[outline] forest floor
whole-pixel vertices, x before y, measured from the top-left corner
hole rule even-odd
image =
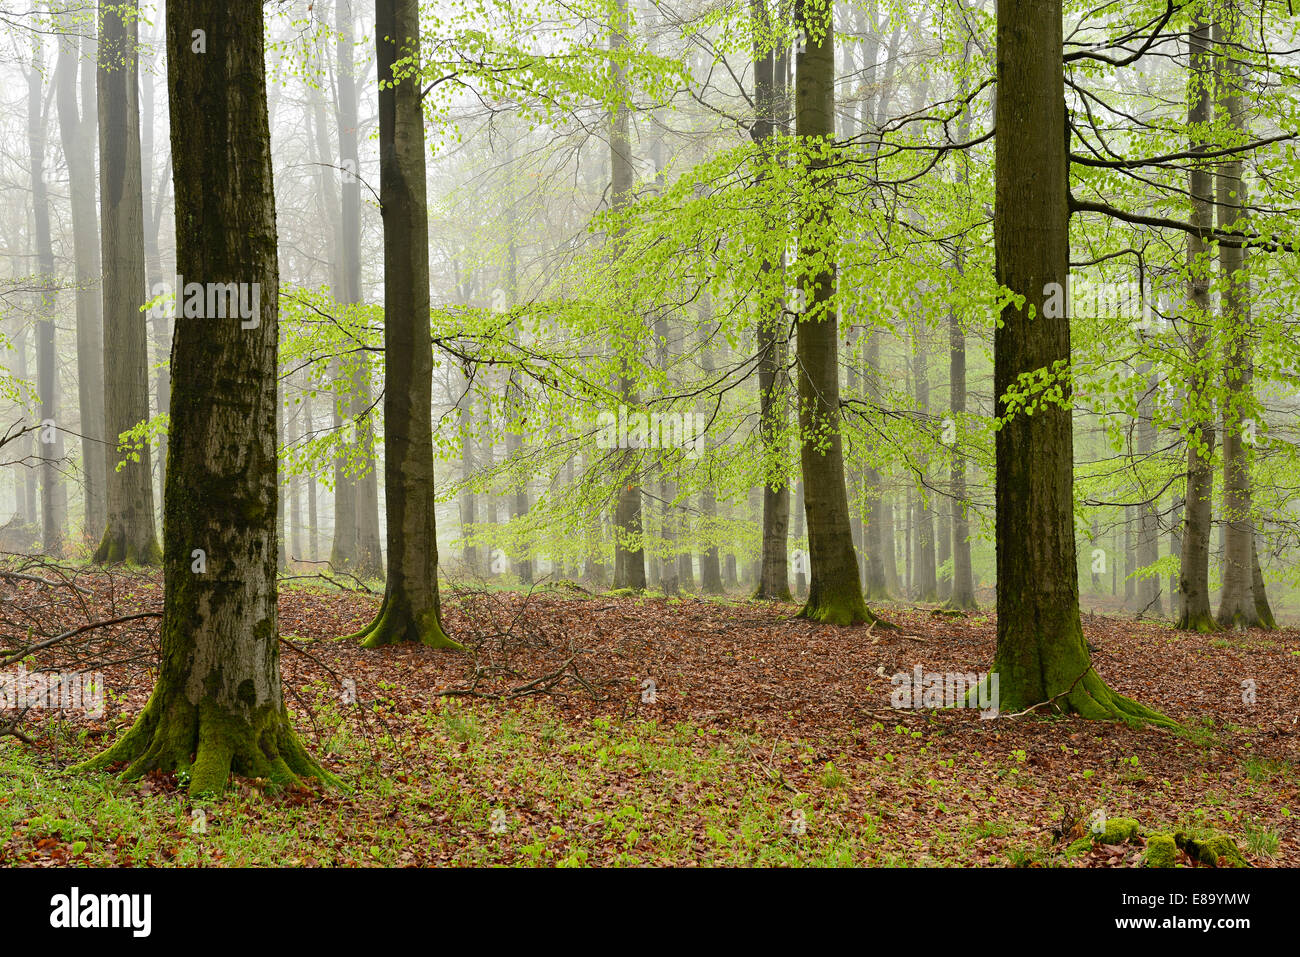
[[[911,710],[891,708],[891,675],[902,672],[983,672],[992,664],[996,625],[987,611],[951,616],[929,607],[882,605],[897,631],[815,626],[791,619],[797,607],[732,600],[644,598],[589,593],[565,586],[522,594],[497,590],[449,590],[443,599],[447,629],[473,650],[467,653],[411,647],[367,651],[336,638],[363,626],[379,604],[377,596],[286,582],[281,593],[282,662],[288,703],[301,736],[351,790],[271,789],[262,781],[241,779],[218,801],[191,801],[172,774],[153,773],[136,782],[61,770],[109,744],[141,710],[152,686],[157,620],[140,619],[64,638],[26,663],[51,667],[98,665],[110,694],[102,717],[32,711],[0,745],[0,865],[594,865],[1140,866],[1142,840],[1113,845],[1079,840],[1099,817],[1136,819],[1145,830],[1228,833],[1254,866],[1300,866],[1300,631],[1179,634],[1163,623],[1084,615],[1097,672],[1113,687],[1178,719],[1183,731],[1027,715],[985,719],[974,709]],[[0,582],[0,662],[22,627],[32,638],[162,607],[157,574],[45,571]]]

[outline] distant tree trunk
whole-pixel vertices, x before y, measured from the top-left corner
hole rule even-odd
[[[534,580],[534,570],[528,546],[521,529],[519,533],[521,540],[513,562],[515,575],[523,585],[531,585]],[[525,471],[521,469],[513,480],[517,483],[512,496],[511,518],[516,521],[521,520],[527,515],[530,506],[527,482],[523,475]],[[526,397],[517,375],[512,374],[507,384],[507,401],[514,410],[516,417],[526,417]],[[517,459],[524,454],[523,424],[513,423],[506,433],[506,456]]]
[[[55,76],[56,98],[62,146],[68,171],[74,252],[78,398],[84,483],[84,538],[97,544],[107,525],[106,495],[107,457],[104,442],[104,416],[103,327],[101,294],[97,286],[101,278],[98,221],[95,208],[95,86],[93,62],[88,55],[80,56],[73,24],[68,23],[61,39]],[[82,101],[78,106],[79,70]]]
[[[932,493],[928,487],[928,455],[922,450],[917,456],[920,485],[917,490],[916,519],[917,532],[916,543],[916,599],[922,602],[934,602],[940,599],[938,591],[934,515],[929,500]],[[928,368],[929,357],[926,339],[928,332],[920,316],[914,331],[914,396],[919,414],[928,417],[930,409],[930,392]]]
[[[307,494],[307,515],[308,527],[307,546],[309,550],[308,559],[313,562],[318,561],[320,552],[319,547],[319,524],[316,477],[314,472],[309,472],[305,475]],[[303,433],[309,439],[314,437],[313,401],[309,390],[303,397]]]
[[[897,589],[889,508],[881,493],[881,475],[874,465],[867,464],[863,471],[866,516],[863,533],[865,557],[865,598],[869,600],[888,599],[891,591],[890,574],[893,570],[892,591]],[[870,408],[878,407],[880,399],[880,332],[867,327],[864,331],[863,356],[863,372],[864,394]]]
[[[677,561],[677,572],[679,587],[684,590],[692,592],[695,590],[694,560],[692,553],[689,548],[679,546]],[[676,509],[677,517],[677,528],[680,541],[688,540],[690,535],[690,521],[689,514],[686,508],[680,507]],[[680,494],[680,481],[674,483],[675,494]]]
[[[864,602],[851,535],[840,429],[838,341],[838,326],[833,300],[836,285],[835,264],[828,260],[815,274],[803,276],[805,312],[799,319],[797,346],[801,460],[809,538],[811,577],[808,598],[799,616],[810,620],[841,625],[876,621]],[[800,144],[817,154],[834,135],[834,37],[832,8],[805,0],[796,0],[795,19],[805,38],[796,60],[795,125]],[[816,188],[803,214],[810,241],[812,233],[829,225],[829,210],[823,206],[821,177],[827,161],[825,155],[813,155],[807,162]],[[817,260],[817,250],[809,249],[809,258]]]
[[[62,554],[66,525],[66,491],[58,469],[64,454],[62,434],[64,426],[59,420],[59,392],[55,336],[56,278],[50,228],[49,196],[44,173],[47,117],[41,103],[45,62],[43,38],[37,32],[34,36],[32,69],[28,76],[28,137],[35,246],[40,287],[37,328],[37,380],[42,426],[40,431],[42,547],[45,554],[57,556]]]
[[[1184,499],[1175,499],[1171,508],[1170,553],[1177,563],[1181,566],[1182,546],[1182,514],[1185,504]],[[1181,616],[1181,602],[1179,598],[1178,572],[1171,572],[1168,578],[1171,616],[1176,623]]]
[[[915,598],[914,586],[915,580],[915,552],[913,547],[914,541],[915,515],[914,492],[910,487],[906,492],[903,512],[905,519],[903,541],[904,563],[904,575],[903,594],[909,598]]]
[[[159,240],[162,209],[165,204],[165,180],[170,178],[170,155],[156,201],[153,192],[153,129],[154,85],[151,63],[141,61],[140,78],[142,116],[141,121],[141,153],[146,287],[148,298],[156,296],[155,290],[164,288]],[[168,366],[171,343],[169,310],[158,306],[150,311],[155,362],[155,392],[158,415],[168,415],[170,404],[170,386]],[[156,456],[159,468],[159,491],[165,487],[165,468],[167,452],[167,434],[165,430],[159,434]],[[149,42],[154,38],[151,26]]]
[[[358,137],[358,95],[354,56],[354,35],[355,15],[351,0],[336,0],[338,99],[337,121],[341,182],[340,253],[341,301],[350,304],[362,302],[361,275],[361,212]],[[353,489],[356,538],[355,563],[357,574],[367,578],[380,578],[384,571],[379,511],[378,476],[373,422],[370,367],[362,358],[353,371],[350,412],[356,432],[355,454],[363,471],[354,481]]]
[[[1258,555],[1257,535],[1252,535],[1251,549],[1252,583],[1256,614],[1259,620],[1259,627],[1270,630],[1276,630],[1277,624],[1267,597],[1261,566]]]
[[[716,522],[718,513],[716,493],[710,482],[701,492],[701,512],[700,533],[706,544],[700,555],[701,590],[705,594],[723,594],[725,590],[722,579],[722,567],[716,542],[717,532]],[[699,317],[701,321],[701,367],[706,381],[711,381],[715,372],[713,340],[717,332],[717,325],[713,322],[711,301],[707,288],[701,292],[699,303]]]
[[[952,557],[953,561],[952,591],[948,602],[949,608],[962,609],[976,609],[970,541],[970,528],[965,455],[959,442],[955,442],[952,452],[952,463],[950,468]],[[950,309],[949,317],[950,406],[954,427],[959,429],[966,413],[967,385],[967,362],[964,334],[957,309]],[[965,271],[965,251],[963,243],[958,240],[953,253],[953,269],[959,276]],[[970,112],[968,107],[963,112],[958,125],[958,140],[964,142],[970,138]],[[968,160],[964,154],[959,160],[958,184],[963,187],[969,179]],[[964,46],[968,60],[971,43],[968,39]]]
[[[467,574],[477,576],[484,572],[477,546],[474,541],[474,526],[477,521],[476,508],[476,495],[468,483],[472,481],[476,468],[474,421],[471,379],[467,373],[464,380],[465,389],[458,402],[458,424],[461,436],[461,478],[463,486],[459,496],[459,514],[462,539],[464,543],[462,560]]]
[[[330,377],[335,386],[330,397],[332,424],[339,445],[334,457],[334,507],[335,519],[330,558],[331,566],[340,569],[355,569],[357,560],[356,481],[349,471],[350,466],[347,453],[352,444],[347,441],[346,425],[350,418],[350,399],[339,391],[346,388],[340,364],[336,359],[330,362]]]
[[[127,453],[116,451],[120,435],[149,418],[146,320],[142,310],[145,300],[145,274],[137,67],[138,54],[136,9],[129,3],[114,5],[101,2],[97,81],[100,160],[101,244],[104,271],[103,290],[105,401],[105,428],[109,448],[107,497],[108,525],[93,559],[97,562],[129,562],[148,565],[160,563],[162,556],[156,539],[150,447],[147,442]],[[208,282],[210,277],[191,276],[187,281]],[[183,129],[189,122],[178,120]]]
[[[935,525],[937,574],[937,593],[940,601],[946,601],[951,596],[951,576],[950,565],[952,540],[949,519],[950,513],[942,507],[934,510]],[[943,566],[949,566],[949,570],[945,574]]]
[[[1225,285],[1221,301],[1228,332],[1224,371],[1226,398],[1223,409],[1224,520],[1227,525],[1222,579],[1223,588],[1216,622],[1223,628],[1260,626],[1252,573],[1253,522],[1245,422],[1251,405],[1252,381],[1250,281],[1246,248],[1219,244],[1219,266]],[[1225,47],[1237,41],[1241,17],[1235,3],[1227,3],[1222,17],[1214,22],[1218,94],[1229,128],[1243,135],[1247,131],[1240,68]],[[1243,162],[1238,155],[1220,162],[1216,175],[1218,224],[1221,229],[1240,230],[1247,228],[1248,204]]]
[[[522,530],[522,520],[528,514],[530,503],[526,470],[518,464],[525,452],[525,435],[528,417],[528,398],[519,373],[512,372],[506,385],[506,402],[510,412],[507,418],[509,425],[506,432],[506,455],[517,467],[512,477],[514,484],[510,513],[513,520],[519,523],[517,553],[514,559],[514,572],[522,585],[531,585],[534,580],[534,568],[526,536]],[[507,292],[512,306],[518,299],[518,251],[513,234],[507,252],[506,275]],[[512,220],[514,211],[512,203]]]
[[[787,452],[784,427],[789,417],[785,363],[783,301],[760,302],[757,333],[760,427],[766,475],[762,504],[760,567],[755,597],[763,600],[792,601],[788,577],[788,545],[790,497],[785,467]],[[772,149],[778,111],[782,109],[785,99],[784,66],[770,47],[768,0],[751,0],[754,41],[753,45],[755,120],[749,133],[758,150],[755,190],[763,188],[766,164],[776,162]],[[783,263],[763,262],[764,274],[783,269]],[[772,226],[783,229],[786,221],[782,212]]]
[[[430,316],[427,206],[426,199],[424,119],[420,101],[420,42],[418,0],[376,0],[376,23],[381,171],[381,204],[384,228],[385,485],[387,512],[387,577],[383,604],[375,621],[356,635],[367,648],[404,641],[459,648],[443,631],[439,604],[432,431],[432,345]]]
[[[1134,506],[1124,506],[1124,554],[1125,576],[1125,607],[1131,605],[1137,596],[1136,579],[1136,572],[1138,567],[1134,533],[1135,511]]]
[[[801,599],[806,598],[808,590],[808,579],[807,570],[809,561],[807,548],[806,544],[801,543],[797,551],[801,558],[795,570],[795,597]],[[796,481],[795,492],[793,530],[793,537],[797,542],[804,537],[804,524],[805,508],[803,479]]]
[[[900,594],[905,590],[898,573],[898,544],[895,533],[896,523],[896,504],[888,499],[881,498],[881,525],[882,555],[884,561],[885,577],[887,592],[894,595]]]
[[[284,784],[303,776],[333,780],[306,752],[292,730],[284,705],[280,673],[276,575],[277,451],[276,447],[278,292],[274,197],[265,88],[262,4],[251,0],[170,0],[167,19],[170,107],[176,190],[177,271],[196,280],[260,284],[258,325],[244,329],[239,318],[177,317],[174,350],[173,430],[165,498],[164,609],[159,676],[151,697],[133,727],[87,767],[102,768],[126,760],[128,778],[156,769],[185,771],[191,795],[219,792],[232,772]],[[191,27],[206,24],[207,55],[191,54]]]
[[[19,463],[14,466],[17,470],[16,481],[17,509],[21,523],[25,526],[35,525],[38,499],[37,480],[37,473],[25,463]],[[14,350],[16,354],[15,369],[16,377],[22,381],[30,381],[29,376],[27,338],[27,329],[21,325],[14,336]],[[39,433],[32,435],[28,444],[36,450],[35,454],[39,458]],[[24,264],[16,274],[22,274],[26,268]]]
[[[276,529],[275,539],[277,550],[276,568],[279,573],[286,574],[289,569],[289,557],[287,553],[287,546],[285,504],[285,491],[286,487],[284,462],[278,457],[278,450],[284,447],[286,434],[285,425],[284,388],[277,378],[276,421],[275,449],[277,449],[276,466]]]
[[[291,544],[288,557],[291,560],[301,560],[305,557],[303,545],[302,528],[302,487],[305,476],[295,472],[289,478],[289,532]],[[304,410],[301,400],[297,405],[294,413],[289,422],[289,445],[295,445],[306,436],[303,418]]]
[[[646,583],[645,562],[640,477],[633,471],[637,455],[630,448],[622,455],[614,521],[614,587],[644,590]],[[631,119],[629,107],[621,100],[613,110],[610,139],[612,208],[616,213],[626,208],[631,202],[633,189],[633,174],[630,131]],[[609,48],[612,54],[626,45],[625,31],[629,25],[626,0],[617,0],[617,14],[610,31]],[[634,381],[625,367],[620,375],[619,393],[630,407],[634,404]],[[611,57],[611,69],[616,87],[622,89],[626,82],[624,65]]]
[[[994,240],[997,283],[1014,297],[1003,306],[994,334],[994,392],[998,417],[1008,416],[996,434],[997,647],[993,669],[999,676],[999,709],[1005,713],[1041,706],[1086,717],[1168,721],[1156,713],[1112,692],[1092,669],[1081,629],[1074,525],[1072,418],[1068,380],[1051,382],[1063,392],[1061,404],[1049,401],[1029,416],[1023,409],[1008,415],[1005,396],[1022,386],[1022,377],[1067,367],[1071,357],[1069,317],[1045,308],[1051,288],[1065,290],[1068,276],[1067,134],[1063,72],[1062,0],[1000,0],[998,7]]]
[[[1156,502],[1148,493],[1144,482],[1139,482],[1138,486],[1142,499],[1137,506],[1138,514],[1137,564],[1140,569],[1148,569],[1159,560],[1159,532]],[[1138,401],[1136,433],[1136,450],[1139,471],[1154,452],[1156,429],[1153,418],[1156,383],[1150,373],[1150,363],[1142,363],[1143,392]],[[1137,591],[1140,614],[1163,615],[1162,591],[1159,573],[1144,570],[1140,574]]]

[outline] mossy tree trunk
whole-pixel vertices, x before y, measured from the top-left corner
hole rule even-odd
[[[387,579],[383,601],[377,619],[355,635],[369,648],[408,640],[438,647],[460,647],[443,633],[438,590],[431,405],[432,371],[424,123],[420,100],[418,0],[376,0],[381,174],[380,196],[384,228],[385,478],[387,525]]]
[[[820,203],[830,189],[822,180],[826,164],[825,149],[834,135],[834,35],[831,5],[821,0],[799,0],[795,9],[796,25],[802,30],[802,41],[796,62],[795,127],[811,180],[807,193],[811,200],[804,214],[801,256],[817,264],[815,273],[802,276],[804,308],[798,324],[797,350],[800,444],[811,575],[808,597],[799,617],[843,626],[876,620],[864,602],[851,532],[840,428],[840,404],[837,320],[833,298],[836,281],[835,263],[818,245],[829,226],[829,211]]]
[[[1178,628],[1205,633],[1218,628],[1211,609],[1209,582],[1209,548],[1212,513],[1213,477],[1213,453],[1216,440],[1209,389],[1210,276],[1205,244],[1198,234],[1189,233],[1187,243],[1189,283],[1189,358],[1191,366],[1185,412],[1189,427],[1184,511],[1185,523],[1181,540]],[[1212,82],[1209,22],[1202,17],[1194,20],[1189,34],[1188,127],[1193,135],[1192,152],[1205,152],[1204,130],[1212,118]],[[1213,185],[1211,172],[1200,162],[1189,168],[1192,225],[1207,231],[1213,224],[1211,207]]]
[[[1041,403],[1031,417],[1021,410],[1008,417],[1004,396],[1022,386],[1021,377],[1041,371],[1068,374],[1070,355],[1069,315],[1050,316],[1044,307],[1050,288],[1066,289],[1068,268],[1067,143],[1063,74],[1061,0],[1001,0],[998,9],[995,201],[994,232],[997,282],[1024,303],[1007,302],[994,335],[995,393],[1002,422],[996,433],[997,648],[993,670],[999,675],[999,708],[1005,713],[1039,706],[1092,718],[1168,721],[1154,712],[1110,690],[1092,668],[1081,628],[1073,516],[1072,427],[1068,381],[1059,383],[1062,401]]]
[[[105,431],[110,450],[107,471],[107,522],[94,561],[157,564],[162,558],[156,537],[150,447],[146,441],[139,449],[117,451],[118,437],[149,417],[146,320],[143,310],[146,289],[139,117],[137,17],[133,4],[100,3],[97,84],[100,165],[101,245],[103,260],[102,294],[104,329]]]
[[[265,82],[262,5],[254,0],[172,0],[166,12],[178,271],[193,282],[258,283],[260,308],[253,327],[239,318],[177,317],[173,346],[172,438],[166,479],[164,556],[165,594],[159,679],[135,726],[87,766],[95,769],[126,761],[128,778],[156,768],[187,773],[191,794],[220,792],[232,772],[284,783],[302,777],[332,779],[304,750],[288,722],[281,686],[276,586],[278,277],[275,214]],[[207,53],[193,54],[191,27],[205,23]]]

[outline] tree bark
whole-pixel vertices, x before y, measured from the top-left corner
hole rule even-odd
[[[803,473],[811,575],[808,598],[799,615],[808,620],[843,625],[877,621],[863,600],[856,557],[851,537],[840,428],[838,325],[833,299],[836,282],[836,266],[826,258],[813,274],[802,277],[804,312],[799,318],[797,345],[801,464]],[[803,211],[806,237],[816,245],[815,234],[829,226],[829,212],[821,203],[827,190],[821,180],[826,166],[825,148],[834,135],[834,33],[831,7],[808,0],[796,0],[795,17],[804,39],[796,59],[795,129],[814,185],[810,206]],[[819,257],[819,250],[809,248],[805,254],[815,262]]]
[[[376,19],[381,171],[380,197],[384,229],[385,484],[387,513],[387,579],[383,602],[377,619],[356,635],[367,648],[405,640],[438,647],[461,647],[445,635],[441,622],[438,586],[432,431],[432,370],[424,122],[420,99],[420,44],[418,0],[376,0]]]
[[[638,457],[634,450],[629,449],[622,454],[614,524],[614,587],[644,590],[646,586],[645,555],[643,542],[642,495],[639,475],[633,474]],[[626,209],[632,200],[633,178],[630,131],[631,115],[628,106],[620,99],[612,113],[610,142],[612,209],[616,212]],[[617,0],[617,12],[610,31],[609,48],[612,54],[626,45],[625,31],[629,25],[626,0]],[[624,368],[620,374],[619,393],[630,408],[634,403],[634,383],[623,358]],[[618,60],[611,58],[611,71],[616,88],[622,90],[626,84],[625,69]]]
[[[1219,266],[1225,285],[1221,300],[1227,332],[1227,351],[1224,368],[1226,394],[1223,410],[1224,521],[1227,527],[1222,577],[1223,586],[1216,623],[1225,628],[1256,627],[1261,624],[1256,606],[1252,570],[1253,523],[1245,424],[1251,404],[1252,380],[1250,284],[1246,248],[1219,245]],[[1218,82],[1218,99],[1227,116],[1227,127],[1242,134],[1247,131],[1240,70],[1227,45],[1236,42],[1241,17],[1235,3],[1226,3],[1223,15],[1214,24],[1216,78]],[[1218,225],[1222,230],[1247,228],[1247,201],[1242,159],[1234,158],[1221,162],[1215,174]]]
[[[137,19],[132,6],[101,3],[97,79],[100,164],[101,248],[103,259],[103,309],[104,325],[105,427],[108,444],[107,526],[93,559],[97,562],[128,562],[149,565],[160,563],[162,556],[156,538],[150,448],[148,442],[129,452],[117,451],[119,436],[149,418],[146,318],[142,311],[145,300],[145,277],[142,182],[139,128]]]
[[[1209,562],[1213,485],[1213,455],[1216,439],[1209,382],[1210,277],[1205,244],[1198,234],[1187,235],[1189,315],[1189,345],[1191,369],[1184,417],[1189,421],[1186,482],[1184,508],[1185,524],[1182,536],[1179,581],[1180,605],[1177,628],[1205,633],[1217,628],[1210,605]],[[1188,130],[1197,131],[1208,125],[1212,117],[1212,66],[1209,22],[1198,14],[1189,33]],[[1211,171],[1202,163],[1194,163],[1189,170],[1189,190],[1191,197],[1191,225],[1207,230],[1214,224],[1211,209],[1213,185]],[[1191,150],[1200,154],[1208,148],[1201,137],[1194,135]]]
[[[997,648],[993,670],[999,677],[999,710],[1009,713],[1037,706],[1092,718],[1167,721],[1155,712],[1112,692],[1093,671],[1081,629],[1073,516],[1073,445],[1069,381],[1059,382],[1062,402],[1047,401],[1030,416],[1006,406],[1008,392],[1022,388],[1022,376],[1038,373],[1067,374],[1071,354],[1069,315],[1054,316],[1044,308],[1051,286],[1064,291],[1068,276],[1067,137],[1062,56],[1062,0],[1000,0],[998,6],[994,240],[997,283],[1023,302],[1007,301],[994,333],[995,394],[1001,427],[996,431]]]
[[[1140,613],[1163,615],[1161,579],[1156,572],[1147,570],[1159,560],[1159,531],[1156,501],[1148,494],[1144,482],[1138,482],[1141,499],[1137,507],[1138,514],[1137,564],[1140,571],[1137,586]],[[1142,364],[1141,375],[1143,383],[1143,392],[1138,401],[1136,431],[1136,451],[1139,471],[1154,452],[1156,429],[1154,421],[1154,398],[1157,385],[1150,372],[1150,362]]]
[[[59,393],[55,334],[56,280],[50,228],[49,196],[44,172],[47,135],[47,116],[42,104],[42,97],[45,62],[43,37],[34,33],[32,70],[28,75],[28,137],[35,249],[38,275],[37,344],[37,386],[42,424],[39,434],[40,463],[40,492],[42,523],[42,549],[45,554],[57,556],[62,554],[66,525],[66,491],[59,470],[64,451],[62,425],[59,421]]]
[[[85,41],[86,50],[80,52],[72,21],[66,21],[60,43],[55,76],[56,98],[62,146],[68,170],[73,239],[77,357],[77,377],[84,490],[84,538],[97,544],[107,524],[106,487],[108,478],[104,426],[103,326],[101,293],[97,286],[101,277],[98,222],[95,206],[95,153],[97,138],[92,120],[95,115],[94,73],[90,50],[94,41]],[[82,102],[78,104],[79,73]]]

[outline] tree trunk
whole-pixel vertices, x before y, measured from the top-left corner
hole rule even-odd
[[[636,472],[637,453],[629,448],[620,457],[619,483],[615,509],[614,534],[614,587],[645,590],[646,580],[640,476]],[[630,132],[631,118],[629,107],[621,99],[613,110],[610,140],[612,209],[617,213],[630,205],[633,189],[633,175]],[[623,31],[629,27],[626,0],[617,0],[617,12],[610,31],[609,48],[613,54],[627,45]],[[619,393],[629,407],[634,405],[634,382],[626,366],[620,374]],[[610,58],[614,84],[621,90],[626,85],[625,68],[619,60]]]
[[[950,470],[952,555],[953,561],[952,591],[948,603],[950,609],[976,609],[971,552],[966,469],[966,460],[959,441],[955,441],[952,451],[952,462]],[[966,410],[967,386],[967,362],[964,333],[957,310],[952,308],[949,313],[950,413],[959,438]],[[959,238],[953,253],[953,270],[959,275],[965,271],[965,250]],[[970,112],[968,107],[963,112],[958,125],[958,140],[964,142],[970,137]],[[964,155],[959,163],[958,185],[964,186],[969,179],[968,160]],[[969,59],[971,40],[964,45],[965,59]]]
[[[783,301],[760,301],[757,333],[760,427],[766,475],[762,503],[760,567],[755,599],[792,602],[788,576],[788,546],[790,497],[785,466],[787,453],[784,427],[789,414],[785,368]],[[755,189],[762,189],[767,164],[777,162],[772,150],[777,117],[785,101],[784,64],[770,46],[768,0],[751,0],[751,18],[753,26],[754,99],[757,116],[749,133],[758,150]],[[782,269],[785,264],[763,261],[763,274]],[[783,228],[785,216],[774,217],[773,228]]]
[[[1138,481],[1138,487],[1141,498],[1138,507],[1137,565],[1141,570],[1138,584],[1139,608],[1141,614],[1163,615],[1162,591],[1160,577],[1156,572],[1147,570],[1159,560],[1159,536],[1157,502],[1148,493],[1144,482]],[[1156,429],[1153,418],[1155,393],[1157,384],[1150,374],[1150,363],[1142,363],[1143,392],[1139,399],[1137,410],[1136,443],[1138,474],[1154,451]]]
[[[723,594],[725,590],[722,579],[722,570],[717,543],[717,500],[714,488],[708,483],[701,493],[701,508],[702,518],[699,525],[700,537],[707,543],[700,556],[701,592],[711,595]],[[701,367],[706,381],[712,381],[715,369],[713,347],[713,340],[717,333],[717,325],[713,322],[711,300],[706,287],[701,293],[699,301],[699,317],[701,321]]]
[[[1187,235],[1187,249],[1191,368],[1183,417],[1189,422],[1186,481],[1179,579],[1180,605],[1177,628],[1205,633],[1218,628],[1210,608],[1209,561],[1213,484],[1213,454],[1216,438],[1209,386],[1210,273],[1207,267],[1205,242],[1196,234]],[[1189,34],[1189,130],[1203,129],[1211,120],[1212,109],[1210,25],[1200,13]],[[1201,162],[1189,169],[1189,191],[1192,199],[1191,224],[1203,230],[1213,226],[1211,207],[1213,185],[1211,171]],[[1190,146],[1193,152],[1202,153],[1209,147],[1196,137]]]
[[[350,0],[337,0],[336,7],[338,98],[337,122],[339,151],[341,214],[340,218],[341,290],[335,297],[348,304],[360,304],[362,300],[361,275],[361,212],[358,137],[358,95],[355,65],[354,30],[355,14]],[[370,368],[363,358],[353,372],[350,411],[356,432],[355,455],[363,472],[353,482],[356,543],[354,558],[356,573],[365,578],[380,578],[384,571],[379,512],[378,476],[372,410]]]
[[[438,588],[431,405],[432,377],[424,123],[420,100],[418,0],[376,0],[381,171],[381,204],[384,228],[385,483],[387,514],[387,579],[383,603],[377,619],[356,635],[368,647],[413,640],[432,646],[460,648],[442,630]]]
[[[917,601],[934,602],[940,599],[938,591],[934,515],[929,500],[932,493],[928,487],[928,454],[922,449],[917,456],[918,477],[921,483],[917,489],[916,522],[917,527],[916,546],[916,565]],[[924,317],[919,316],[914,331],[914,396],[919,414],[927,418],[930,410],[930,391],[928,369],[929,358],[926,338],[928,331],[924,326]]]
[[[1061,0],[1000,0],[998,12],[994,239],[997,283],[1016,297],[1004,306],[994,334],[994,372],[997,415],[1005,420],[996,433],[997,648],[993,670],[999,677],[999,710],[1009,713],[1037,706],[1094,718],[1168,720],[1110,690],[1092,668],[1081,629],[1073,513],[1073,443],[1068,381],[1052,383],[1062,390],[1061,403],[1050,401],[1030,415],[1007,407],[1007,393],[1021,388],[1021,376],[1067,369],[1071,353],[1068,315],[1053,315],[1044,308],[1051,286],[1064,291],[1068,275],[1067,136],[1063,74]]]
[[[892,570],[893,578],[892,591],[897,589],[889,506],[882,497],[880,472],[870,463],[863,469],[863,477],[866,513],[863,533],[865,557],[865,600],[888,600],[891,591],[890,576]],[[863,349],[863,381],[864,395],[870,408],[878,406],[880,398],[880,332],[865,327]]]
[[[84,538],[97,544],[107,525],[106,497],[107,473],[103,405],[104,396],[102,303],[100,290],[95,287],[101,278],[98,221],[95,208],[95,128],[91,118],[95,116],[93,60],[79,54],[77,36],[70,32],[61,37],[55,77],[56,99],[62,146],[68,170],[74,253],[78,399],[84,481]],[[78,107],[79,70],[83,99]],[[64,27],[70,31],[76,28],[70,23]]]
[[[28,135],[34,233],[39,287],[37,317],[37,382],[42,426],[39,432],[42,530],[42,550],[46,555],[61,556],[66,525],[66,490],[58,471],[63,456],[63,426],[59,421],[59,392],[55,335],[56,280],[51,236],[49,199],[44,170],[46,143],[47,116],[42,104],[43,79],[45,70],[43,37],[38,33],[34,35],[32,70],[29,74]]]
[[[156,538],[150,448],[147,442],[128,452],[116,451],[120,435],[149,418],[146,319],[142,311],[145,300],[145,276],[137,65],[138,59],[137,20],[133,6],[101,3],[97,80],[100,160],[101,244],[103,259],[103,309],[104,325],[105,427],[108,444],[107,526],[93,560],[158,565],[162,557]],[[186,56],[201,64],[208,59],[187,52]],[[177,119],[183,132],[192,118]],[[195,276],[186,281],[210,282],[212,278]]]
[[[1225,285],[1221,300],[1227,332],[1227,354],[1225,358],[1225,396],[1223,415],[1224,522],[1227,526],[1222,578],[1224,583],[1216,622],[1223,628],[1260,626],[1253,586],[1252,565],[1253,524],[1245,422],[1251,410],[1252,380],[1250,284],[1246,248],[1219,245],[1219,266]],[[1240,19],[1235,3],[1228,3],[1214,26],[1219,101],[1226,114],[1228,127],[1244,135],[1246,128],[1240,69],[1224,46],[1236,41]],[[1242,159],[1234,157],[1220,163],[1216,175],[1218,224],[1221,229],[1238,230],[1247,229],[1247,201]]]
[[[1256,613],[1259,620],[1259,627],[1269,630],[1276,630],[1277,624],[1266,595],[1266,590],[1258,554],[1257,535],[1252,535],[1251,550],[1252,576],[1252,582]]]
[[[876,621],[864,602],[851,535],[840,426],[838,327],[834,303],[836,267],[827,259],[816,273],[802,277],[804,312],[799,318],[797,346],[801,460],[809,538],[811,577],[808,599],[799,615],[808,620],[844,625]],[[797,0],[795,16],[804,38],[796,61],[795,134],[811,155],[807,161],[814,187],[804,214],[805,235],[815,244],[814,234],[829,227],[829,211],[822,204],[829,189],[822,182],[827,161],[821,150],[834,135],[834,31],[830,5],[816,5],[810,0]],[[808,259],[817,260],[818,250],[807,249]]]
[[[476,470],[474,419],[472,404],[472,381],[468,374],[464,378],[465,387],[458,404],[458,424],[461,436],[461,478],[463,486],[459,496],[459,510],[460,532],[463,544],[462,563],[466,574],[473,576],[481,575],[484,570],[480,559],[479,550],[474,540],[474,526],[477,521],[476,506],[476,495],[470,485]]]
[[[252,329],[240,320],[177,315],[174,349],[173,430],[165,494],[164,609],[159,676],[152,695],[132,729],[87,766],[102,767],[126,760],[128,778],[156,769],[182,771],[192,795],[220,792],[231,772],[283,783],[305,776],[333,780],[305,751],[290,726],[281,687],[276,576],[277,451],[276,447],[278,290],[274,196],[265,90],[262,5],[251,0],[171,0],[167,12],[169,83],[176,205],[177,269],[195,281],[259,283],[259,311]],[[191,24],[205,23],[207,54],[192,55]]]

